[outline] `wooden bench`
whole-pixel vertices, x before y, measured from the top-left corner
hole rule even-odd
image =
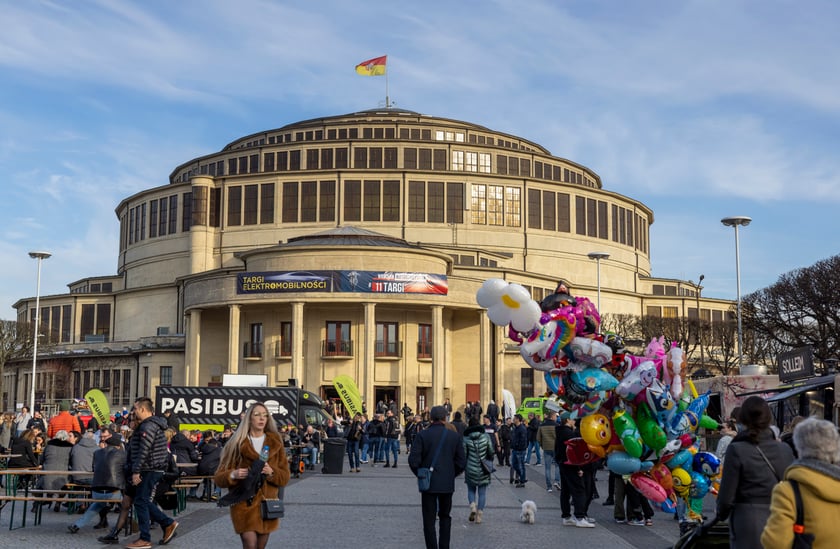
[[[40,525],[42,518],[42,504],[63,503],[68,504],[68,513],[72,513],[76,504],[84,503],[88,504],[103,500],[94,499],[90,497],[80,497],[68,499],[64,497],[54,497],[26,495],[4,495],[0,495],[0,514],[8,501],[12,503],[11,514],[9,528],[10,530],[14,529],[13,524],[15,502],[24,502],[24,507],[22,515],[21,527],[25,527],[27,514],[29,511],[29,503],[34,504],[35,508],[32,512],[34,516],[34,525]]]

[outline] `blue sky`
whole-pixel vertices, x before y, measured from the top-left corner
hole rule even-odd
[[[740,232],[742,295],[767,286],[784,273],[840,253],[840,154],[840,40],[836,31],[840,5],[830,1],[502,1],[348,2],[339,0],[303,2],[236,1],[0,1],[0,236],[0,318],[14,318],[13,302],[35,294],[36,262],[27,256],[29,250],[48,249],[54,256],[43,264],[41,295],[66,292],[69,281],[116,273],[119,225],[113,210],[120,200],[138,191],[167,183],[170,172],[182,162],[217,150],[240,136],[306,119],[383,106],[385,78],[356,76],[354,64],[387,53],[390,96],[397,107],[471,122],[536,141],[556,155],[586,165],[601,176],[604,188],[639,200],[655,210],[650,240],[654,276],[695,280],[705,273],[704,295],[734,299],[736,292],[734,232],[719,223],[722,216],[749,215],[754,222]]]

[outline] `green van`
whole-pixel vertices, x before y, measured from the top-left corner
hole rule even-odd
[[[534,413],[537,418],[543,422],[546,411],[551,411],[560,412],[560,407],[555,399],[546,397],[528,397],[530,398],[525,398],[517,410],[516,413],[521,415],[526,422],[528,421],[528,413]]]

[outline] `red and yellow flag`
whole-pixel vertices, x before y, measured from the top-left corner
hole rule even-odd
[[[360,75],[367,76],[378,76],[386,74],[386,66],[387,56],[383,56],[364,61],[355,67],[356,72]]]

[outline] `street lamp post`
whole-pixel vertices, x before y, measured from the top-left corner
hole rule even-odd
[[[602,259],[606,259],[610,257],[610,254],[606,252],[591,252],[587,254],[589,258],[595,260],[597,265],[597,302],[598,314],[601,315],[601,304],[600,300],[601,296],[601,280],[600,273],[601,275],[600,263]]]
[[[697,286],[696,299],[698,322],[698,337],[700,345],[701,363],[701,368],[704,368],[704,346],[702,336],[702,318],[700,306],[700,298],[702,289],[701,285],[705,277],[702,273],[699,277]]]
[[[33,349],[32,372],[30,400],[30,413],[34,413],[35,409],[35,386],[36,376],[37,354],[38,343],[40,327],[40,290],[41,268],[42,260],[51,257],[51,253],[44,251],[33,251],[28,253],[32,259],[37,259],[37,276],[36,297],[35,326],[33,340]]]
[[[737,293],[737,324],[738,346],[738,352],[739,372],[743,365],[743,346],[742,323],[741,289],[740,272],[739,232],[739,227],[749,225],[752,219],[746,216],[734,216],[721,219],[721,223],[725,226],[734,227],[735,233],[736,269]]]

